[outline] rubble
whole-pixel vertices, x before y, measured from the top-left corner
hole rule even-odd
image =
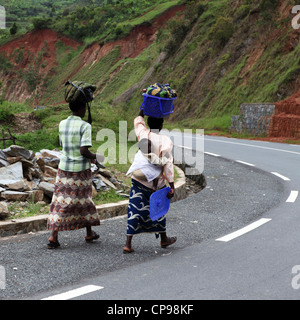
[[[8,204],[12,202],[27,201],[50,203],[54,192],[54,186],[59,164],[60,158],[62,154],[59,150],[52,150],[44,149],[36,153],[23,147],[17,145],[13,145],[8,148],[0,150],[0,220],[7,218],[9,214],[8,209]],[[96,165],[92,165],[93,180],[93,197],[97,196],[97,191],[105,191],[108,189],[113,189],[117,192],[125,197],[129,197],[128,192],[130,188],[117,179],[109,170],[97,167]]]

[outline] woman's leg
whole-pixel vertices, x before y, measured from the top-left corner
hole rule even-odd
[[[87,234],[85,238],[86,242],[93,242],[91,241],[99,239],[99,235],[96,232],[92,231],[92,227],[91,226],[87,226],[86,229]]]
[[[91,226],[88,226],[86,227],[87,237],[92,237],[93,236],[93,232]]]
[[[59,247],[60,247],[60,243],[58,241],[58,231],[52,230],[51,234],[48,240],[49,241],[48,246],[49,249],[55,249]]]
[[[51,234],[49,238],[49,242],[53,242],[54,243],[58,241],[58,231],[52,230]]]
[[[127,235],[125,247],[123,249],[123,253],[130,253],[135,251],[132,248],[132,237],[134,236],[130,235],[129,236]]]
[[[166,248],[170,245],[174,244],[177,240],[177,237],[167,237],[167,236],[166,232],[162,232],[161,234],[160,232],[161,240],[161,246],[162,248]]]

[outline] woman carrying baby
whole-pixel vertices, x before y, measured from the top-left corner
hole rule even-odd
[[[167,197],[171,199],[174,195],[174,172],[172,152],[173,144],[171,140],[168,136],[159,134],[163,126],[164,119],[160,118],[155,118],[149,117],[147,122],[150,129],[147,128],[144,118],[143,110],[141,110],[138,117],[134,121],[134,129],[139,142],[139,151],[136,155],[133,163],[127,174],[132,174],[132,183],[128,208],[127,231],[127,238],[123,253],[131,253],[135,251],[132,248],[132,241],[133,235],[143,233],[153,233],[160,234],[162,248],[166,248],[177,241],[177,237],[168,237],[166,231],[166,220],[165,216],[155,222],[150,219],[150,213],[149,202],[151,194],[157,190],[165,187],[167,181],[171,189]]]

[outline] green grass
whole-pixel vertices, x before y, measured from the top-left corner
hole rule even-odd
[[[113,203],[126,200],[128,198],[125,198],[116,193],[116,191],[112,189],[111,189],[107,191],[99,191],[98,194],[93,200],[96,205],[99,205],[109,203]]]
[[[128,25],[132,27],[142,24],[146,22],[150,22],[156,18],[158,16],[168,9],[174,6],[178,5],[183,1],[174,0],[176,1],[170,1],[156,5],[153,6],[149,8],[149,11],[145,13],[145,14],[125,22],[118,23],[117,26],[123,26]]]
[[[15,202],[11,203],[8,207],[10,214],[9,220],[10,219],[24,218],[28,217],[40,215],[49,213],[49,206],[45,204],[35,203],[31,201],[24,203]]]

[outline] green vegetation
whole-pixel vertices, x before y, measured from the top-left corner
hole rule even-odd
[[[213,40],[213,42],[217,45],[221,47],[224,47],[228,41],[232,36],[234,32],[234,25],[232,19],[224,17],[219,17],[216,22],[212,27],[210,30],[209,35]]]
[[[10,219],[22,218],[40,215],[43,214],[48,214],[49,212],[49,206],[44,203],[34,203],[33,201],[29,201],[24,204],[25,203],[15,202],[11,203],[8,208],[10,213]]]
[[[113,203],[126,200],[125,198],[121,196],[113,190],[112,189],[104,192],[98,192],[98,194],[93,200],[97,206],[98,203],[99,204]]]
[[[158,15],[170,7],[179,3],[180,1],[176,0],[171,1],[161,0],[152,1],[148,0],[141,0],[137,1],[125,0],[120,1],[116,0],[107,1],[103,0],[65,0],[49,1],[45,0],[33,1],[35,0],[25,1],[20,0],[8,1],[6,0],[1,3],[6,8],[7,14],[7,28],[12,31],[9,33],[1,30],[0,38],[8,40],[10,35],[15,35],[17,32],[22,33],[32,29],[52,29],[69,37],[89,43],[94,40],[103,41],[110,41],[121,38],[130,32],[131,28],[142,23],[149,23]]]
[[[36,134],[40,139],[35,138],[35,132],[19,136],[30,141],[32,148],[40,148],[44,139],[52,147],[58,147],[57,126],[60,120],[69,114],[68,107],[62,103],[64,90],[63,82],[70,77],[74,80],[84,80],[97,85],[96,97],[92,106],[94,140],[97,132],[103,128],[110,128],[118,132],[118,120],[128,120],[128,133],[132,128],[132,122],[142,102],[141,90],[146,86],[155,82],[168,83],[177,90],[179,98],[175,103],[176,112],[165,125],[170,128],[203,128],[207,130],[219,130],[226,133],[232,114],[239,114],[240,103],[273,102],[285,99],[292,94],[300,74],[299,60],[300,46],[297,42],[290,48],[293,30],[290,26],[290,20],[278,10],[279,1],[263,0],[233,2],[228,0],[200,1],[123,1],[75,1],[52,1],[55,11],[47,5],[46,12],[35,15],[31,28],[40,28],[43,23],[57,31],[80,41],[84,44],[76,49],[68,47],[61,41],[56,44],[56,64],[51,71],[51,76],[41,79],[40,65],[45,62],[43,56],[47,50],[41,50],[39,54],[22,73],[22,78],[30,89],[39,88],[28,102],[31,106],[38,95],[40,104],[50,106],[45,110],[36,112],[44,128]],[[96,58],[99,47],[110,41],[124,37],[135,25],[151,26],[155,17],[160,16],[166,9],[181,3],[186,3],[186,10],[168,22],[158,31],[156,41],[134,58],[123,57],[121,46],[114,46],[100,60]],[[0,55],[0,69],[7,72],[13,68],[11,64],[26,62],[26,48],[18,48],[10,60]],[[88,50],[96,48],[91,59],[82,59]],[[114,100],[119,97],[127,90],[132,90],[126,99]],[[156,61],[162,51],[168,54],[164,60]],[[20,1],[12,1],[11,4],[20,8]],[[150,69],[154,70],[143,83],[145,76]],[[0,116],[4,118],[9,116],[6,110]],[[30,7],[31,0],[25,5]],[[17,35],[23,31],[18,29]]]

